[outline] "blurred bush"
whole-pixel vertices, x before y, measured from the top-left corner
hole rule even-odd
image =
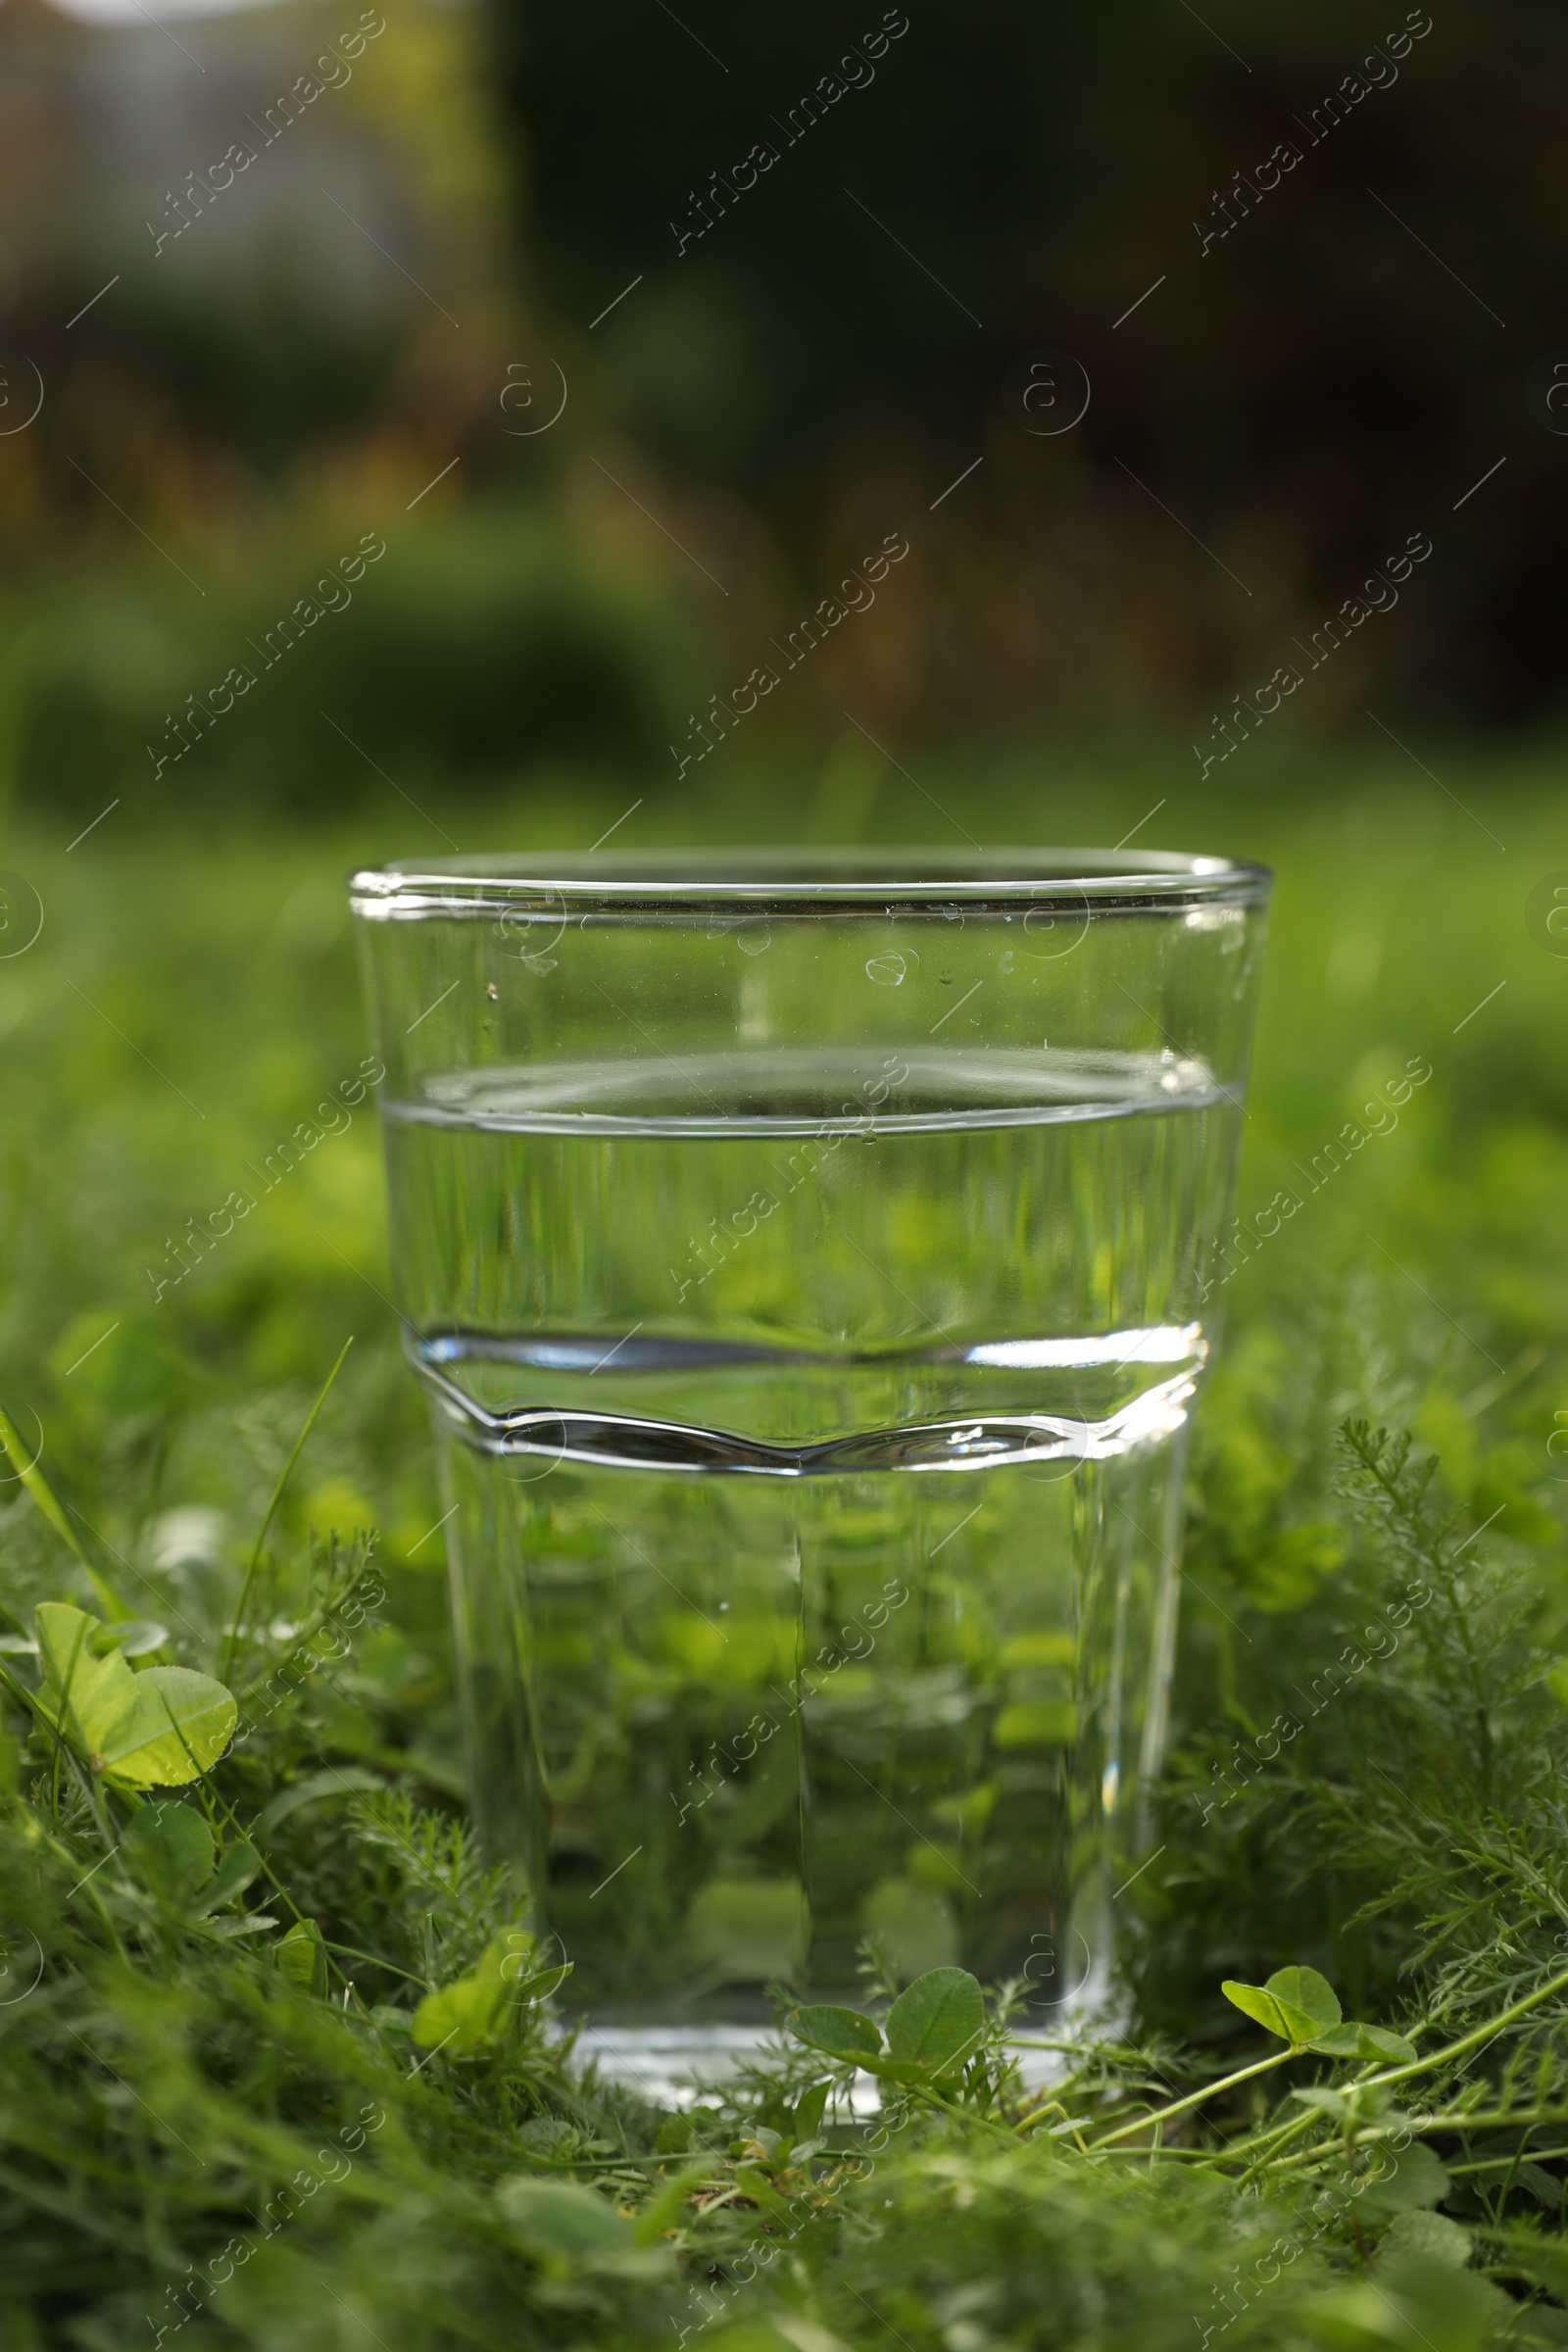
[[[500,501],[482,510],[457,510],[394,539],[382,557],[349,580],[365,543],[346,525],[336,541],[274,546],[263,570],[215,585],[194,624],[188,597],[151,589],[145,577],[110,575],[46,591],[0,673],[22,790],[73,812],[94,815],[113,792],[135,792],[137,808],[195,798],[297,808],[386,798],[386,776],[415,794],[520,774],[542,760],[629,768],[664,753],[695,662],[690,626],[653,585],[594,562],[541,511]]]
[[[670,789],[693,728],[825,604],[851,564],[899,530],[910,556],[746,725],[749,766],[823,770],[820,831],[852,833],[868,748],[1056,740],[1121,759],[1160,738],[1193,781],[1228,711],[1291,662],[1306,689],[1224,771],[1262,783],[1317,741],[1373,727],[1552,725],[1568,702],[1568,437],[1542,405],[1568,232],[1545,92],[1568,66],[1568,22],[1540,0],[1269,13],[1249,0],[1042,17],[1015,0],[842,10],[809,0],[786,20],[612,0],[592,13],[410,1],[286,131],[266,135],[280,91],[359,12],[301,0],[206,16],[184,45],[151,23],[97,29],[17,0],[0,14],[0,768],[73,818],[152,782],[170,714],[222,678],[372,522],[393,544],[350,611],[323,618],[156,787],[182,808],[210,793],[269,806],[352,798],[368,769],[320,713],[420,801],[419,777],[480,783],[541,763],[632,770],[650,798]],[[1323,662],[1303,650],[1390,552],[1428,531],[1433,558]],[[1046,347],[1077,356],[1092,397],[1071,430],[1032,431],[1018,364]],[[557,425],[514,397],[544,362],[570,391]],[[259,149],[243,177],[209,202],[201,175],[238,135]],[[34,425],[8,428],[34,367],[46,396]],[[747,789],[726,746],[702,778]]]

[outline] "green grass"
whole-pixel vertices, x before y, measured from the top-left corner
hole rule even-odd
[[[1471,2345],[1568,2340],[1568,2057],[1561,1991],[1399,2096],[1433,2157],[1357,2190],[1387,2116],[1274,2103],[1279,2082],[1346,2082],[1356,2063],[1296,2057],[1172,2121],[1170,2158],[1085,2153],[1127,2102],[1168,2103],[1261,2057],[1266,2039],[1218,1989],[1298,1962],[1329,1977],[1349,2014],[1413,2034],[1424,2061],[1553,1980],[1568,1931],[1565,1750],[1568,1428],[1568,965],[1530,935],[1527,893],[1566,858],[1550,764],[1438,759],[1446,791],[1390,751],[1390,761],[1200,800],[1185,780],[1043,759],[920,763],[921,786],[982,839],[1115,840],[1165,798],[1139,840],[1266,857],[1280,877],[1239,1204],[1247,1226],[1288,1187],[1299,1202],[1225,1284],[1226,1349],[1200,1415],[1164,1850],[1128,1895],[1132,2045],[1079,2050],[1056,2116],[1028,2121],[993,2036],[943,2100],[895,2097],[885,2150],[810,2115],[826,2067],[798,2045],[691,2125],[673,2125],[574,2073],[531,2002],[442,2051],[418,2037],[420,2002],[482,1967],[513,1907],[466,1843],[429,1444],[388,1305],[374,1100],[318,1117],[322,1139],[177,1286],[166,1249],[359,1070],[365,1040],[339,885],[344,868],[430,839],[403,807],[354,832],[135,831],[122,809],[81,842],[34,821],[4,849],[44,902],[42,936],[0,968],[5,1086],[0,1400],[97,1577],[173,1632],[167,1655],[227,1676],[254,1734],[177,1807],[210,1819],[217,1848],[256,1847],[257,1875],[216,1902],[194,1865],[8,1708],[1,1864],[0,2324],[17,2344],[118,2348],[170,2331],[255,2346],[666,2345],[693,2328],[719,2352],[1180,2345]],[[92,1600],[82,1563],[20,1481],[0,1499],[0,1599],[18,1642],[41,1599]],[[710,802],[639,810],[627,841],[832,833],[831,794],[714,787]],[[583,784],[510,806],[438,810],[459,840],[586,846],[637,794]],[[860,793],[857,829],[882,840],[957,838],[894,771]],[[323,1381],[354,1341],[277,1504],[232,1660],[225,1641],[270,1499]],[[1365,1439],[1343,1436],[1349,1416],[1414,1433],[1430,1488]],[[1431,1588],[1383,1657],[1347,1671],[1411,1592]],[[1388,1088],[1412,1061],[1432,1072],[1400,1102]]]

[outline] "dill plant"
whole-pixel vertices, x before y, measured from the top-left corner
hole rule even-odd
[[[781,1987],[777,2047],[692,2110],[662,2114],[580,2067],[551,2004],[564,1971],[529,1936],[509,1875],[479,1858],[460,1810],[396,1743],[394,1692],[353,1662],[391,1601],[368,1537],[253,1549],[225,1621],[193,1642],[132,1609],[39,1472],[30,1498],[58,1538],[57,1583],[89,1605],[44,1601],[30,1654],[24,1593],[11,1592],[0,1874],[7,1996],[0,2008],[0,2202],[9,2251],[0,2287],[8,2342],[103,2348],[169,2340],[324,2347],[707,2343],[716,2352],[883,2343],[964,2352],[1015,2346],[1429,2343],[1443,2349],[1568,2340],[1568,1837],[1560,1797],[1566,1732],[1548,1597],[1517,1552],[1436,1501],[1432,1458],[1353,1417],[1323,1445],[1313,1543],[1337,1556],[1285,1657],[1254,1661],[1226,1721],[1261,1733],[1295,1704],[1296,1733],[1216,1810],[1214,1768],[1238,1740],[1190,1735],[1162,1791],[1163,1865],[1142,1881],[1125,2032],[1039,2028],[1017,1984],[986,1988],[954,1968],[900,1985],[868,1952],[863,2009],[799,2009]],[[92,1714],[61,1690],[65,1636],[100,1676],[184,1692],[197,1711],[137,1780],[94,1752]],[[1313,1671],[1399,1609],[1401,1638],[1361,1674]],[[1297,1939],[1296,1956],[1253,1981],[1247,1944],[1264,1911]],[[336,1736],[346,1672],[381,1732],[348,1760]],[[222,1753],[209,1753],[217,1666],[230,1675]],[[1026,2088],[1019,2057],[1041,2043],[1050,2079]],[[882,2096],[869,2120],[848,2093],[869,2073]],[[1213,1927],[1246,1884],[1227,1948]]]

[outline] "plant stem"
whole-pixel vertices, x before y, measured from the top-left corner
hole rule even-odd
[[[1137,2131],[1149,2129],[1174,2119],[1221,2092],[1274,2069],[1302,2054],[1300,2047],[1293,2046],[1205,2085],[1159,2110],[1139,2117],[1090,2144],[1090,2152],[1095,2153]]]
[[[1421,2132],[1451,2131],[1509,2129],[1530,2130],[1549,2124],[1568,2124],[1568,2110],[1558,2108],[1524,2111],[1499,2110],[1489,2112],[1476,2110],[1406,2119],[1404,2128]]]
[[[1045,2098],[1019,2118],[1012,2128],[1014,2137],[1023,2138],[1043,2117],[1054,2112],[1061,2119],[1052,2136],[1062,2137],[1070,2135],[1081,2152],[1087,2153],[1088,2145],[1083,2135],[1084,2119],[1076,2117],[1057,2098]]]
[[[1356,2133],[1356,2145],[1374,2145],[1404,2132],[1419,2133],[1468,2131],[1474,2129],[1532,2129],[1543,2125],[1568,2123],[1568,2110],[1559,2109],[1523,2112],[1495,2111],[1490,2114],[1478,2111],[1401,2118],[1397,2123],[1367,2127]],[[1278,2173],[1294,2171],[1323,2157],[1338,2154],[1344,2144],[1338,2136],[1281,2161],[1274,2169]]]
[[[1461,2055],[1480,2046],[1557,1992],[1568,1989],[1568,1971],[1564,1971],[1443,2049],[1402,2066],[1354,2077],[1354,2087],[1385,2087],[1440,2069]],[[1215,2152],[1211,2160],[1218,2168],[1256,2148],[1258,2155],[1238,2185],[1246,2186],[1264,2170],[1273,2169],[1278,2150],[1311,2125],[1311,2111],[1236,2148]],[[1465,2128],[1469,2118],[1453,2117],[1417,2124],[1412,2120],[1409,2128],[1425,2130]],[[1318,2151],[1312,2150],[1283,2161],[1278,2169],[1292,2169]],[[1542,2114],[1539,2121],[1568,2119]],[[1489,2128],[1499,2128],[1497,2120],[1488,2118]]]
[[[1257,2151],[1256,2160],[1243,2176],[1238,2185],[1245,2188],[1272,2160],[1272,2151],[1283,2146],[1308,2129],[1313,2119],[1312,2111],[1307,2110],[1281,2126],[1277,2126],[1265,2133],[1254,2135],[1235,2149],[1217,2152],[1210,2160],[1218,2166],[1253,2150]]]
[[[1446,2168],[1454,2178],[1494,2169],[1505,2169],[1516,2164],[1522,2160],[1540,2164],[1568,2157],[1568,2146],[1544,2149],[1522,2149],[1506,2155],[1460,2164],[1449,2164]]]
[[[1382,2087],[1432,2072],[1469,2051],[1483,2045],[1509,2025],[1559,1992],[1568,1989],[1568,1969],[1501,2011],[1469,2034],[1427,2058],[1421,2058],[1395,2069],[1357,2079],[1358,2085]]]
[[[951,2101],[933,2089],[925,2086],[902,2085],[909,2090],[915,2098],[935,2106],[956,2120],[978,2125],[985,2131],[1000,2138],[1009,2149],[1016,2148],[1018,2143],[1014,2133],[975,2110]]]
[[[1074,2119],[1058,2098],[1042,2093],[1020,2119],[1014,2129],[1021,2132],[1030,2129],[1054,2107],[1066,2121],[1077,2123],[1080,2129],[1091,2120],[1087,2117]],[[1142,2121],[1142,2112],[1134,2113],[1135,2102],[1123,2100],[1093,2119],[1099,2125],[1126,2117]]]
[[[322,1948],[329,1953],[352,1956],[377,1967],[419,1986],[422,1992],[432,1989],[428,1979],[413,1974],[379,1955],[365,1952],[353,1946],[335,1942],[322,1936]],[[637,2159],[636,2161],[655,2161],[652,2159]],[[603,2164],[602,2158],[593,2161]],[[662,2157],[657,2161],[665,2161]]]

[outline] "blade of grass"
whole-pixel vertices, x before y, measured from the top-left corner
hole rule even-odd
[[[17,1475],[41,1514],[66,1544],[85,1573],[97,1598],[111,1620],[124,1623],[136,1615],[88,1556],[36,1460],[28,1461],[19,1436],[4,1409],[0,1407],[0,1447],[11,1461]]]
[[[346,1341],[316,1400],[273,1489],[245,1576],[232,1624],[225,1642],[220,1678],[227,1684],[235,1646],[241,1635],[252,1588],[267,1536],[291,1473],[353,1343],[353,1334]]]

